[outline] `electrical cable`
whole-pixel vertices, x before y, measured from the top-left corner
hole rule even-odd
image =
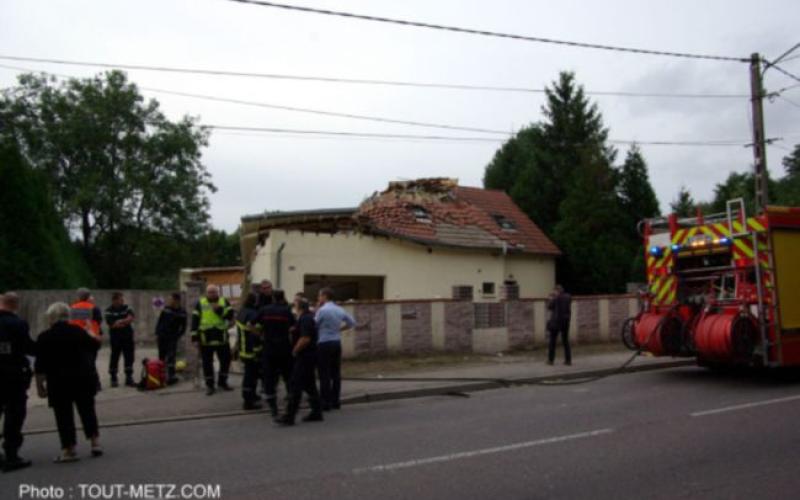
[[[249,77],[254,78],[348,84],[413,87],[473,91],[482,91],[532,93],[542,94],[547,91],[542,88],[535,88],[448,83],[421,82],[374,79],[362,79],[290,74],[245,72],[235,71],[161,66],[79,61],[58,59],[0,55],[0,60],[7,60],[86,67],[96,67],[112,69],[122,69],[218,76]],[[644,98],[716,98],[725,99],[750,98],[749,94],[703,93],[659,93],[612,91],[584,91],[586,95]]]
[[[226,0],[239,3],[317,14],[399,25],[424,28],[476,35],[501,38],[582,48],[604,50],[639,54],[685,58],[750,63],[750,58],[656,50],[571,41],[482,30],[446,25],[360,14],[348,12],[323,9],[258,0]]]

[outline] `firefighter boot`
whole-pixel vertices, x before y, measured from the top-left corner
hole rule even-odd
[[[119,386],[118,378],[117,375],[112,373],[111,375],[111,379],[110,384],[112,388],[115,388]]]
[[[268,408],[270,409],[270,413],[273,418],[277,417],[279,413],[277,402],[277,399],[273,396],[268,398],[267,397],[266,403],[267,401]]]
[[[290,398],[287,404],[286,413],[279,418],[274,421],[280,425],[286,426],[290,426],[294,425],[297,412],[299,408],[299,398]]]
[[[321,403],[319,398],[314,398],[309,400],[309,402],[311,409],[310,413],[303,418],[303,422],[316,422],[324,420],[323,413],[321,407]]]

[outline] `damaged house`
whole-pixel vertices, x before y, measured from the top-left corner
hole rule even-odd
[[[471,298],[477,301],[500,300],[504,284],[516,284],[521,297],[543,297],[553,288],[555,276],[555,260],[560,251],[503,191],[459,186],[456,180],[443,178],[390,182],[387,189],[370,197],[356,208],[271,212],[243,217],[241,225],[243,260],[249,282],[254,283],[266,278],[290,294],[303,290],[311,298],[323,286],[332,287],[340,300],[402,300],[406,299]]]

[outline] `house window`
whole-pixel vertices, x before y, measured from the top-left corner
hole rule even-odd
[[[417,222],[431,222],[430,213],[424,208],[420,206],[412,206],[411,211]]]
[[[491,296],[495,294],[495,283],[493,282],[483,282],[482,287],[482,294],[485,296]]]
[[[494,214],[493,217],[495,221],[503,230],[508,231],[515,231],[516,227],[515,223],[506,217],[502,215],[498,214]]]

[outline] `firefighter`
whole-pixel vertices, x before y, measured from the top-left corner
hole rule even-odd
[[[194,309],[192,314],[191,337],[192,342],[199,344],[207,396],[215,394],[214,359],[215,352],[220,365],[217,383],[220,389],[227,391],[234,390],[229,386],[227,381],[231,359],[231,353],[227,331],[233,318],[233,310],[225,299],[220,296],[218,287],[212,284],[207,287],[205,296],[201,297]]]
[[[288,393],[291,374],[292,354],[289,332],[295,321],[290,307],[286,301],[284,292],[280,290],[272,290],[272,303],[260,308],[257,321],[263,333],[264,345],[262,356],[262,360],[264,387],[269,408],[273,417],[277,417],[278,413],[277,396],[277,386],[280,379],[284,380]]]
[[[258,308],[263,307],[272,303],[273,286],[270,280],[265,279],[260,282],[258,289]]]
[[[34,355],[35,345],[30,336],[28,324],[16,315],[19,304],[19,297],[13,293],[0,294],[0,416],[4,417],[3,436],[3,447],[5,455],[0,455],[0,464],[4,473],[30,466],[32,462],[19,456],[18,451],[23,442],[22,429],[26,416],[27,393],[31,380],[31,371],[28,356]]]
[[[261,353],[263,349],[263,341],[256,321],[258,316],[258,294],[249,292],[236,319],[237,331],[236,352],[244,367],[244,373],[242,383],[243,410],[256,410],[262,408],[257,392],[257,387],[261,369]]]
[[[318,334],[315,321],[307,300],[301,297],[295,299],[295,308],[299,315],[292,336],[292,355],[294,359],[291,380],[291,388],[286,413],[276,422],[282,425],[290,426],[294,424],[303,392],[307,394],[311,411],[308,415],[303,418],[304,422],[323,421],[320,398],[316,382],[316,347]]]
[[[117,373],[119,360],[122,354],[124,363],[125,385],[129,387],[136,387],[133,377],[133,368],[135,352],[134,333],[132,324],[135,318],[133,309],[125,303],[123,294],[119,292],[112,292],[112,304],[105,311],[105,317],[109,330],[109,336],[111,347],[111,352],[109,364],[109,371],[112,387],[119,386]]]
[[[182,298],[180,292],[173,292],[165,308],[160,312],[156,328],[156,335],[158,343],[158,356],[160,360],[164,361],[167,371],[167,385],[173,385],[178,382],[176,375],[176,361],[178,340],[185,334],[187,323],[187,313],[181,304]]]

